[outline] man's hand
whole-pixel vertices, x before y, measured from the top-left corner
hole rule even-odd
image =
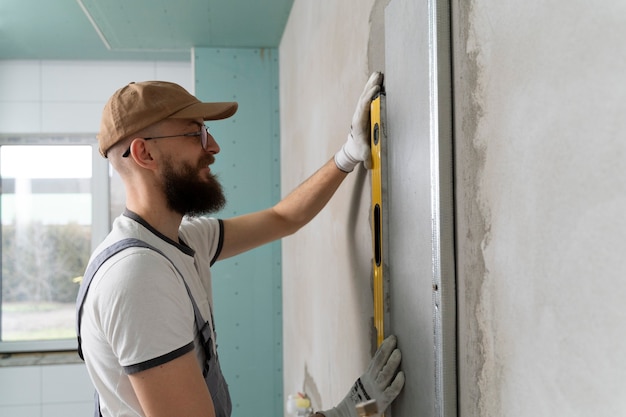
[[[403,371],[396,373],[401,360],[401,351],[396,347],[397,341],[396,337],[392,335],[385,339],[371,361],[366,371],[356,382],[346,397],[333,409],[321,412],[326,417],[357,417],[356,405],[367,400],[376,399],[378,407],[378,411],[381,415],[402,390],[405,380]]]
[[[335,162],[338,168],[345,172],[351,172],[359,162],[364,162],[365,167],[371,169],[370,140],[370,105],[372,100],[380,90],[383,80],[383,74],[380,72],[374,72],[370,77],[359,99],[352,121],[351,131],[346,142],[343,146],[335,155]]]

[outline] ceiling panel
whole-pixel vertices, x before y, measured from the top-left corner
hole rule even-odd
[[[75,0],[0,0],[0,59],[144,59],[189,60],[189,51],[193,46],[216,47],[278,47],[292,4],[293,0]]]

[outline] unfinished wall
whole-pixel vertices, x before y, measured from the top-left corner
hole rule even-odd
[[[622,39],[626,20],[626,5],[616,0],[596,6],[584,1],[523,2],[487,0],[452,1],[454,84],[458,332],[459,416],[554,416],[621,415],[626,408],[621,386],[626,365],[624,327],[626,320],[623,254],[626,222],[620,212],[626,207],[623,132],[625,127],[626,61]],[[284,241],[284,293],[285,391],[307,390],[317,408],[335,404],[367,362],[371,311],[369,226],[367,220],[369,178],[361,171],[351,175],[329,207],[303,232]],[[371,66],[368,61],[363,44],[368,32],[367,14],[374,4],[296,1],[281,47],[282,171],[283,193],[294,187],[330,156],[343,141],[354,102]],[[378,22],[375,18],[368,30],[374,30]],[[425,371],[411,366],[406,372]]]
[[[447,90],[438,96],[442,103],[447,93],[446,123],[438,125],[437,82],[431,82],[431,67],[444,64],[444,60],[437,62],[429,47],[434,41],[429,20],[437,2],[416,3],[410,0],[394,0],[375,2],[295,2],[280,49],[282,172],[283,193],[288,192],[327,160],[344,142],[357,97],[369,73],[374,69],[385,71],[389,141],[385,145],[388,155],[388,200],[383,203],[389,218],[387,272],[391,276],[387,334],[398,334],[407,379],[404,391],[393,408],[393,416],[429,415],[444,408],[436,399],[444,388],[435,350],[441,347],[442,336],[434,330],[442,315],[437,315],[435,304],[452,317],[449,359],[454,364],[454,286],[451,287],[452,310],[440,303],[442,286],[434,277],[440,271],[454,273],[451,221],[446,225],[450,238],[445,242],[434,242],[439,236],[439,190],[432,188],[444,170],[449,192],[447,211],[451,214],[450,75],[447,71]],[[372,266],[371,228],[369,223],[371,178],[369,174],[360,168],[351,175],[330,204],[310,226],[283,242],[284,382],[286,394],[304,391],[311,397],[315,409],[332,407],[343,398],[354,381],[365,369],[373,351]],[[438,140],[438,130],[447,134],[447,163],[439,170],[438,149],[445,147]],[[443,266],[434,248],[445,245],[452,261]],[[452,393],[456,397],[455,365],[448,376]],[[456,404],[453,397],[446,409],[446,415],[454,415]],[[449,51],[441,49],[449,68]]]
[[[458,244],[460,416],[557,416],[623,415],[626,408],[623,386],[626,367],[626,309],[622,303],[626,296],[624,253],[626,230],[626,173],[624,169],[626,117],[626,53],[623,40],[626,26],[626,3],[616,0],[599,3],[565,0],[552,1],[454,0],[454,9]]]
[[[369,222],[369,176],[359,167],[342,185],[334,199],[316,219],[304,229],[283,241],[284,387],[286,394],[305,390],[311,397],[315,408],[328,408],[340,401],[367,365],[370,355],[370,333],[372,314],[371,270],[371,242]],[[338,2],[331,0],[310,1],[296,0],[280,45],[281,175],[283,195],[291,190],[332,157],[346,139],[357,100],[372,68],[368,64],[367,54],[370,36],[370,15],[374,0],[354,0]]]

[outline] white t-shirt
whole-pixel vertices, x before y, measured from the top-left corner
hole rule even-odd
[[[193,307],[182,279],[170,262],[159,253],[147,248],[129,248],[111,257],[94,276],[83,305],[81,329],[82,349],[89,374],[100,396],[100,408],[103,416],[144,416],[127,375],[166,363],[194,349],[201,368],[204,362],[204,351],[195,325]],[[175,242],[155,230],[135,214],[128,210],[115,220],[112,231],[92,255],[92,259],[105,248],[124,238],[136,238],[144,241],[164,252],[183,274],[204,319],[211,323],[212,296],[210,267],[219,255],[223,238],[221,221],[213,218],[184,219],[179,230],[180,242]]]

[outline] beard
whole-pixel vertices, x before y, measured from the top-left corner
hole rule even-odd
[[[172,210],[184,216],[198,216],[216,212],[223,208],[226,202],[222,187],[214,174],[210,173],[208,178],[204,180],[200,179],[198,175],[198,171],[212,163],[214,159],[212,155],[209,155],[201,161],[198,167],[194,167],[190,164],[186,163],[175,169],[170,159],[164,161],[163,170],[163,176],[164,180],[163,187],[168,207]]]

